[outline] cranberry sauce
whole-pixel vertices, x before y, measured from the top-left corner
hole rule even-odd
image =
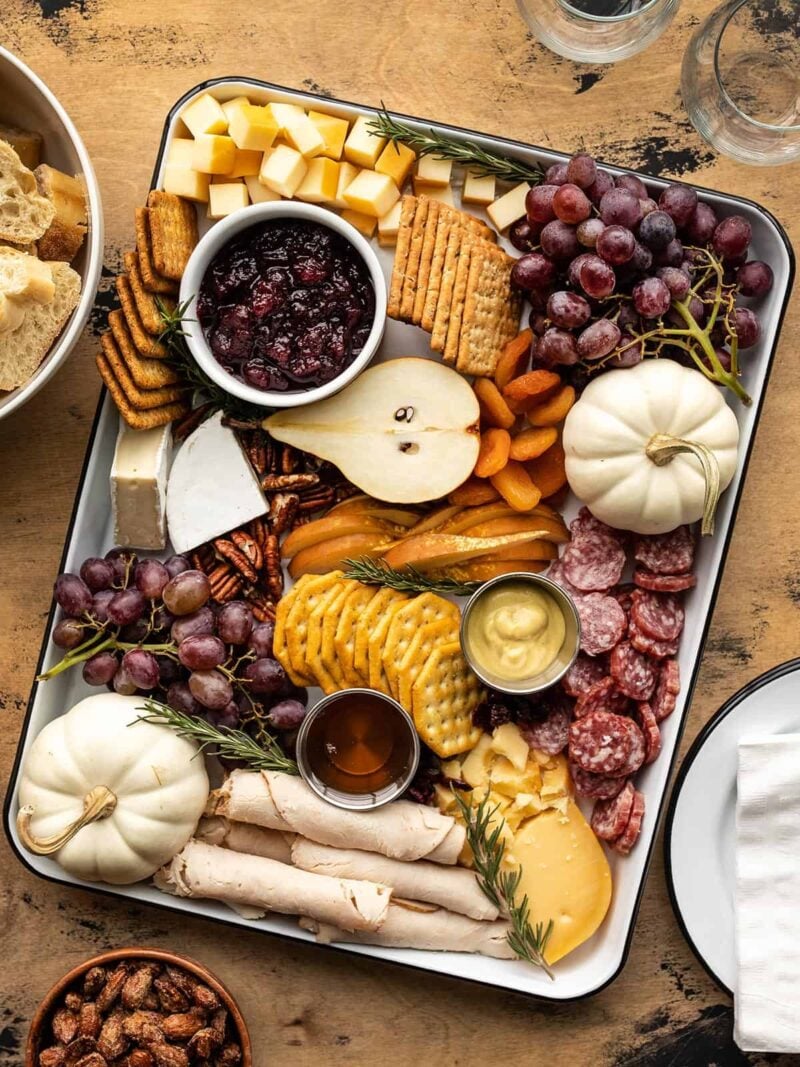
[[[211,261],[202,281],[197,301],[197,317],[216,360],[232,375],[250,385],[266,391],[309,388],[332,380],[351,364],[365,344],[374,320],[375,296],[369,273],[361,257],[344,237],[322,225],[295,219],[269,221],[249,228],[224,246]]]

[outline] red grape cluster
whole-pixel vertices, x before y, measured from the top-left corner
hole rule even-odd
[[[649,354],[646,342],[662,323],[685,332],[687,319],[674,305],[682,301],[699,334],[705,328],[709,336],[694,350],[713,373],[717,359],[725,372],[731,372],[731,351],[749,348],[759,339],[760,321],[749,307],[737,306],[736,297],[761,297],[773,287],[773,272],[767,263],[747,260],[752,228],[744,217],[735,214],[720,220],[711,205],[701,202],[692,187],[676,184],[665,187],[656,202],[641,179],[629,173],[614,177],[598,168],[591,156],[581,151],[566,162],[549,167],[543,184],[531,188],[526,197],[526,216],[512,225],[508,238],[523,254],[513,267],[512,280],[526,293],[532,306],[530,324],[534,334],[533,365],[547,368],[580,366],[584,372],[601,359],[603,367],[629,367]],[[659,352],[689,362],[691,343],[674,334]],[[720,285],[715,284],[713,265],[719,265]]]
[[[184,714],[203,716],[215,727],[236,728],[252,721],[284,731],[295,731],[306,713],[307,692],[291,683],[273,653],[274,625],[270,622],[256,623],[249,605],[237,600],[219,606],[210,600],[210,585],[205,573],[192,568],[188,558],[177,554],[162,562],[153,558],[137,559],[133,552],[115,547],[104,558],[90,557],[83,562],[79,574],[59,574],[54,589],[55,599],[65,613],[53,629],[53,642],[64,650],[64,657],[45,677],[81,663],[84,680],[91,686],[103,686],[123,695],[152,695]]]

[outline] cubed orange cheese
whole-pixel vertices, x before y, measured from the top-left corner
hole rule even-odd
[[[209,93],[203,93],[185,107],[179,116],[195,138],[203,134],[217,134],[224,133],[227,129],[228,123],[226,115],[218,101]]]
[[[247,103],[243,103],[230,110],[229,133],[237,148],[264,152],[271,148],[280,130],[269,108]]]
[[[309,161],[305,177],[295,193],[296,198],[309,203],[332,203],[336,197],[338,178],[339,164],[330,158],[320,156]]]
[[[202,173],[213,174],[228,174],[234,165],[236,147],[232,139],[226,135],[204,134],[195,139],[192,160],[192,168]]]
[[[400,142],[389,142],[384,148],[375,165],[375,171],[389,176],[400,189],[403,185],[416,159],[415,152]]]
[[[431,154],[427,154],[420,157],[415,172],[419,181],[431,185],[445,186],[450,183],[452,168],[452,161]]]
[[[462,203],[469,204],[474,204],[486,206],[494,201],[496,180],[493,175],[478,176],[476,172],[468,169],[465,174],[464,184],[462,194]]]
[[[348,120],[310,109],[307,117],[314,123],[323,139],[325,146],[321,154],[335,161],[340,161],[344,144],[349,128]]]
[[[366,214],[352,209],[343,210],[341,217],[352,225],[361,233],[369,239],[374,234],[377,224],[377,219],[375,216]]]
[[[525,199],[530,187],[528,183],[522,182],[497,199],[487,207],[487,213],[492,223],[499,232],[508,228],[512,223],[525,216]]]
[[[373,168],[386,143],[386,138],[372,133],[368,128],[368,122],[372,120],[366,116],[359,116],[355,121],[344,144],[344,156],[350,162],[365,168]]]
[[[224,183],[216,184],[212,183],[209,189],[209,217],[213,219],[220,219],[248,205],[249,199],[247,188],[243,182]]]
[[[251,202],[254,204],[272,201],[276,201],[281,199],[281,195],[273,190],[262,184],[257,176],[245,175],[244,182],[247,188]]]
[[[309,165],[299,151],[287,145],[280,145],[272,151],[265,153],[261,169],[259,173],[259,181],[281,195],[289,198],[293,197],[304,178]]]
[[[344,190],[343,197],[349,207],[364,214],[371,215],[378,218],[386,214],[400,197],[398,188],[389,176],[368,170],[362,170]]]
[[[192,201],[204,203],[209,200],[209,175],[175,164],[167,164],[164,174],[163,187],[165,191]]]
[[[352,164],[346,161],[342,161],[339,166],[336,196],[333,203],[337,207],[341,209],[347,208],[347,203],[344,199],[344,192],[359,172],[359,168]]]

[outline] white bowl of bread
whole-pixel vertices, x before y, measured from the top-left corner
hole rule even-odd
[[[11,53],[0,47],[0,419],[20,407],[50,379],[71,352],[89,316],[100,278],[103,246],[102,213],[98,186],[86,149],[69,117],[45,84]]]

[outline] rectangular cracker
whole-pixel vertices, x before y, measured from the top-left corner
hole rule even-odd
[[[407,262],[404,276],[399,317],[403,320],[410,322],[413,310],[422,249],[430,206],[432,201],[423,193],[417,199],[417,204],[412,229]]]
[[[135,223],[136,245],[140,271],[145,288],[153,293],[177,295],[179,287],[176,282],[161,275],[156,269],[153,263],[148,214],[148,208],[140,207],[135,209]]]
[[[397,237],[393,269],[390,284],[387,308],[388,317],[399,319],[403,285],[409,250],[411,233],[418,200],[413,196],[407,195],[402,197],[401,206],[401,213]]]
[[[440,204],[434,238],[434,244],[427,286],[423,300],[423,309],[420,321],[421,327],[429,333],[433,331],[448,242],[450,234],[455,227],[460,227],[459,213],[444,204]]]
[[[514,260],[494,246],[476,243],[471,260],[457,352],[456,369],[465,374],[486,375],[493,373],[500,355],[500,349],[497,343],[510,294],[510,273]]]
[[[458,345],[463,315],[472,256],[478,253],[477,246],[480,240],[469,235],[465,235],[462,242],[456,270],[445,345],[442,355],[445,362],[449,364],[455,364],[458,352]]]
[[[190,409],[187,402],[177,402],[145,410],[140,410],[132,406],[114,374],[103,352],[98,352],[94,358],[100,375],[114,402],[121,416],[130,427],[137,430],[145,430],[168,424],[187,415]]]
[[[142,389],[135,382],[122,356],[112,333],[106,333],[101,338],[103,353],[109,366],[132,407],[142,410],[146,410],[180,401],[186,394],[186,388],[179,386],[167,386],[151,389]]]
[[[157,338],[162,332],[164,328],[163,320],[159,311],[159,300],[165,308],[170,313],[174,311],[176,304],[169,296],[165,295],[158,297],[146,290],[140,273],[138,255],[134,252],[125,252],[124,257],[124,262],[130,286],[141,322],[147,333]]]
[[[140,318],[128,276],[123,274],[118,276],[116,280],[116,287],[122,309],[133,343],[141,355],[151,359],[162,360],[167,359],[170,353],[166,345],[151,335],[146,331]]]
[[[443,265],[440,285],[431,338],[431,347],[434,351],[443,352],[446,340],[455,279],[462,242],[470,239],[468,234],[459,226],[453,225],[449,231]]]
[[[181,379],[171,365],[165,361],[149,359],[141,355],[135,345],[123,312],[115,309],[109,314],[108,321],[118,349],[136,385],[144,389],[154,389],[179,383]]]
[[[416,286],[411,313],[411,320],[413,324],[420,326],[429,282],[439,216],[441,211],[447,209],[447,205],[443,205],[440,201],[433,199],[429,202],[428,213],[423,235]]]
[[[171,193],[159,190],[151,190],[147,201],[153,265],[160,274],[177,282],[182,278],[187,262],[199,239],[196,210],[194,204]]]

